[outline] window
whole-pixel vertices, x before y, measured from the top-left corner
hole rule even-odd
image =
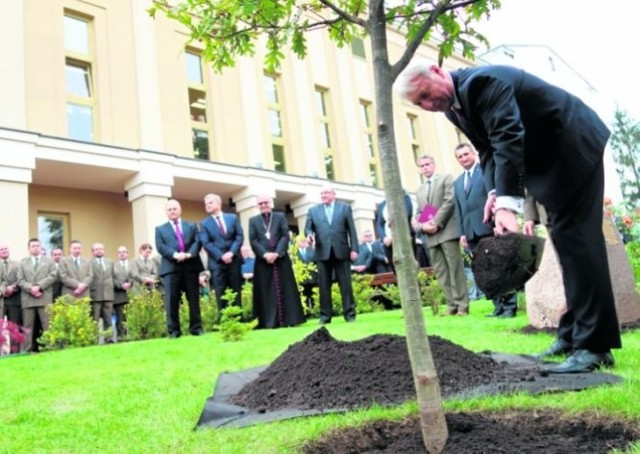
[[[270,136],[271,140],[272,156],[274,164],[274,170],[286,172],[287,168],[286,163],[286,150],[284,142],[284,138],[282,116],[282,106],[279,97],[279,81],[276,76],[265,74],[264,79],[265,96],[267,101],[267,113]]]
[[[67,128],[69,137],[76,140],[95,141],[95,107],[96,103],[92,69],[94,65],[91,50],[92,25],[91,20],[65,13],[64,21],[65,69],[65,78],[67,97]]]
[[[353,55],[357,57],[359,57],[363,59],[366,59],[366,55],[364,43],[363,39],[359,38],[354,38],[351,42],[351,46]]]
[[[414,163],[417,163],[418,158],[424,154],[421,150],[420,143],[418,137],[419,126],[418,119],[415,115],[409,114],[407,116],[409,126],[411,143],[410,142]],[[422,174],[418,171],[417,176],[418,184],[422,184],[424,178]]]
[[[207,113],[207,94],[206,87],[204,83],[201,56],[193,51],[187,50],[185,53],[185,58],[188,88],[188,98],[192,131],[192,144],[193,156],[197,159],[206,160],[210,160],[210,131]]]
[[[327,90],[322,88],[316,87],[315,96],[316,111],[319,131],[320,144],[322,148],[326,178],[335,181],[336,179],[334,150],[332,146],[330,127],[330,122],[327,105]]]
[[[44,250],[45,248],[49,256],[53,248],[60,248],[64,250],[69,243],[69,215],[57,213],[38,213],[37,218],[38,237]]]
[[[370,179],[371,186],[380,187],[379,162],[377,151],[377,145],[375,142],[375,132],[372,126],[373,122],[372,121],[371,103],[364,101],[360,101],[361,118],[361,122],[363,133],[363,140],[365,155],[368,160]]]

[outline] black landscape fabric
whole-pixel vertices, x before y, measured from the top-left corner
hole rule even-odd
[[[291,346],[269,365],[237,372],[223,373],[219,376],[213,394],[206,402],[196,427],[240,427],[297,417],[345,411],[377,405],[391,406],[415,399],[415,390],[404,336],[375,335],[353,342],[340,341],[333,338],[324,326]],[[448,400],[518,392],[538,393],[572,391],[621,382],[621,378],[612,374],[597,372],[585,374],[546,374],[544,364],[530,356],[488,352],[474,353],[437,336],[429,336],[430,343],[443,397]]]

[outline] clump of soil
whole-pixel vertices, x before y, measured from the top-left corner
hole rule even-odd
[[[230,399],[232,403],[263,412],[286,408],[305,409],[350,409],[378,404],[396,404],[415,399],[415,390],[404,336],[376,335],[354,342],[336,341],[324,326],[289,348],[256,378]],[[605,453],[614,448],[623,449],[640,437],[636,426],[594,415],[566,418],[555,412],[531,410],[526,412],[486,413],[452,413],[446,415],[450,435],[444,452],[457,454],[476,453],[570,453],[574,452]],[[484,355],[474,353],[436,336],[429,336],[431,349],[444,397],[482,385],[535,379],[541,375],[539,369],[508,367]],[[400,421],[376,421],[361,427],[341,429],[303,447],[303,452],[311,454],[406,453],[425,453],[418,418]]]
[[[490,299],[522,288],[526,282],[537,270],[543,250],[544,239],[516,233],[511,233],[504,235],[487,237],[480,240],[473,252],[472,268],[477,286]]]
[[[382,405],[398,404],[415,398],[415,390],[405,338],[401,336],[387,335],[375,335],[353,342],[335,340],[326,328],[322,327],[301,341],[292,345],[252,382],[244,386],[241,391],[230,399],[231,403],[261,411],[271,411],[284,408],[313,409],[351,409],[370,406],[375,403]],[[533,380],[540,374],[536,368],[514,370],[498,363],[489,357],[474,353],[437,336],[429,336],[430,343],[443,397],[478,386],[498,382],[520,380]]]

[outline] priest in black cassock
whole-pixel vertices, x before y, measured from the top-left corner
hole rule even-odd
[[[274,328],[286,326],[294,326],[304,322],[305,318],[299,292],[288,252],[289,238],[289,229],[284,214],[272,211],[272,198],[265,195],[259,195],[256,202],[261,213],[249,219],[249,234],[250,244],[255,256],[255,261],[253,281],[253,304],[254,314],[259,320],[258,328]]]

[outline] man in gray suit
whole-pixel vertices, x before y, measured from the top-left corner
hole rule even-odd
[[[109,329],[112,325],[113,304],[114,298],[113,261],[104,256],[104,245],[101,243],[93,243],[92,248],[93,261],[92,259],[93,277],[90,286],[90,293],[93,319],[98,322],[101,318],[103,322],[103,329]]]
[[[335,201],[335,190],[330,186],[325,186],[321,191],[320,195],[322,203],[311,207],[308,212],[304,231],[310,244],[315,245],[315,259],[318,269],[318,280],[320,299],[320,324],[326,324],[331,322],[332,314],[332,303],[331,296],[332,276],[334,272],[340,288],[344,317],[347,322],[355,322],[356,312],[351,280],[350,263],[358,258],[358,240],[351,208],[348,204]]]
[[[70,295],[75,298],[83,298],[89,296],[89,288],[93,279],[93,269],[90,261],[86,260],[81,257],[82,251],[82,243],[78,240],[72,240],[69,247],[70,255],[62,260],[59,270],[60,278],[63,284],[62,295]]]
[[[493,236],[493,226],[483,222],[484,208],[488,195],[484,182],[484,178],[474,149],[468,143],[460,143],[455,150],[456,158],[465,171],[455,180],[454,185],[456,204],[456,214],[461,246],[466,249],[470,248],[472,255],[474,252],[481,238]],[[505,318],[516,317],[517,300],[515,291],[493,300],[494,310],[489,316]]]
[[[22,319],[21,298],[21,290],[18,281],[18,270],[20,267],[20,262],[11,259],[9,246],[6,244],[0,244],[0,260],[3,264],[5,269],[5,274],[3,295],[4,299],[4,312],[1,316],[5,316],[14,323],[21,326],[23,325]]]
[[[33,238],[28,241],[29,256],[21,261],[18,271],[18,279],[21,290],[21,300],[25,333],[24,351],[28,352],[33,350],[33,335],[36,318],[39,318],[43,331],[49,329],[49,318],[45,307],[53,302],[52,295],[52,286],[56,278],[56,267],[50,258],[41,256],[41,247],[40,242],[37,238]]]
[[[117,338],[123,337],[126,334],[124,326],[125,317],[125,307],[129,302],[128,291],[133,285],[133,277],[131,264],[128,259],[128,249],[124,246],[119,246],[117,250],[118,261],[114,263],[114,271],[113,275],[114,289],[114,312],[116,316],[116,320]]]
[[[424,155],[417,159],[417,164],[426,181],[417,191],[418,215],[411,224],[417,233],[421,232],[426,234],[428,250],[432,265],[435,270],[437,280],[445,292],[448,302],[448,315],[467,316],[469,309],[469,303],[461,251],[459,245],[459,234],[455,214],[453,180],[450,174],[435,174],[436,165],[432,156]],[[430,219],[421,218],[421,214],[427,205],[427,209],[432,208]]]

